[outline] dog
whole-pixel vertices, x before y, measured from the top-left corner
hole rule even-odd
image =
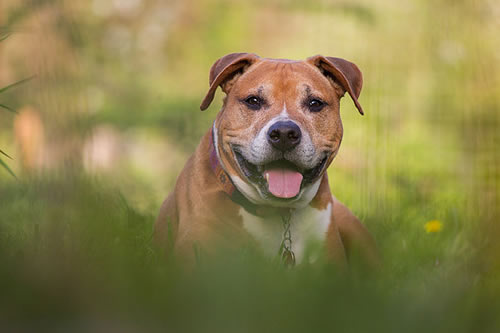
[[[220,243],[230,243],[234,246],[253,243],[266,255],[280,257],[287,264],[316,261],[321,256],[341,266],[347,266],[350,254],[356,251],[369,263],[376,265],[378,257],[374,239],[351,211],[331,194],[326,171],[338,152],[344,134],[340,114],[340,100],[347,91],[361,116],[364,112],[358,101],[362,86],[362,73],[355,64],[343,59],[317,55],[302,61],[263,58],[250,53],[231,53],[217,60],[210,69],[208,91],[200,106],[201,111],[209,107],[219,86],[225,94],[223,105],[214,122],[185,166],[177,180],[174,190],[164,202],[154,226],[154,241],[169,251],[179,253],[192,259],[199,253],[209,253]]]

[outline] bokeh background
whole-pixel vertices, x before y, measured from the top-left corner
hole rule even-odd
[[[500,331],[499,232],[500,158],[500,2],[492,0],[354,0],[350,1],[130,0],[0,0],[0,88],[34,75],[34,79],[0,93],[0,124],[0,149],[11,157],[0,156],[16,177],[0,166],[0,318],[0,325],[29,330],[30,319],[64,329],[136,331],[169,328],[174,331],[303,331],[335,328],[356,331]],[[161,203],[171,189],[180,170],[215,117],[223,97],[220,90],[208,111],[200,112],[198,107],[208,87],[208,70],[215,60],[230,52],[252,52],[264,57],[302,59],[318,54],[345,58],[357,64],[365,76],[360,101],[367,115],[361,117],[347,97],[341,103],[345,135],[341,149],[328,174],[335,195],[349,206],[374,234],[384,260],[384,268],[375,276],[362,270],[348,277],[315,267],[298,267],[292,274],[247,257],[232,256],[187,276],[164,264],[150,244],[152,224]]]

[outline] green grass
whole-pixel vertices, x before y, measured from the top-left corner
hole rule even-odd
[[[278,331],[417,332],[496,332],[499,328],[499,299],[487,293],[493,285],[483,282],[481,269],[472,266],[476,252],[464,246],[469,243],[460,236],[463,217],[437,234],[426,234],[421,223],[425,221],[408,212],[412,198],[395,203],[393,217],[374,214],[366,217],[370,229],[377,237],[385,261],[381,272],[370,272],[354,265],[347,274],[325,264],[303,265],[287,270],[249,250],[220,253],[213,258],[203,260],[194,269],[186,271],[174,258],[164,258],[151,244],[153,215],[141,213],[130,207],[119,192],[92,178],[68,174],[50,175],[18,182],[10,182],[0,188],[0,293],[0,323],[4,327],[38,328],[39,322],[51,329],[98,328],[141,331],[145,329],[190,332]],[[442,213],[442,221],[453,220],[453,211]]]

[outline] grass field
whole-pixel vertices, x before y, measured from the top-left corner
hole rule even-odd
[[[141,331],[145,330],[230,332],[237,331],[302,331],[451,332],[496,332],[500,326],[497,275],[479,260],[482,237],[460,213],[460,203],[451,201],[427,212],[440,217],[444,227],[440,232],[426,233],[421,216],[412,214],[411,204],[415,199],[410,197],[392,207],[390,216],[379,212],[366,212],[365,220],[377,238],[384,258],[384,266],[380,272],[370,272],[354,265],[349,273],[338,272],[332,267],[319,264],[299,266],[290,271],[251,252],[222,253],[213,260],[202,262],[194,270],[186,272],[174,261],[165,260],[150,244],[153,216],[134,210],[118,192],[89,177],[47,175],[39,179],[11,183],[0,190],[2,199],[0,233],[1,286],[0,321],[7,332],[14,329],[31,330],[43,327],[65,331]]]
[[[35,79],[0,95],[0,103],[20,112],[16,114],[0,108],[0,149],[14,158],[1,157],[18,177],[14,178],[0,166],[0,331],[127,332],[159,331],[178,332],[330,332],[500,332],[500,229],[498,225],[500,186],[500,56],[500,6],[493,1],[321,1],[308,3],[295,1],[214,1],[166,2],[149,0],[98,2],[5,0],[0,3],[0,35],[7,30],[9,36],[0,42],[0,88],[35,74]],[[345,136],[338,156],[328,171],[333,193],[360,217],[377,241],[384,264],[379,272],[368,271],[354,262],[347,274],[325,264],[302,265],[289,270],[247,249],[219,255],[186,272],[175,258],[165,258],[151,245],[152,226],[162,200],[172,188],[178,173],[221,107],[222,93],[218,92],[215,103],[203,114],[198,107],[207,87],[208,69],[219,56],[238,51],[252,51],[262,56],[301,59],[318,53],[346,58],[358,64],[365,77],[360,101],[367,115],[360,117],[346,97],[341,104]],[[25,137],[23,122],[31,124]]]

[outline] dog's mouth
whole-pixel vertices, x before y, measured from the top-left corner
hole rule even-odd
[[[304,186],[311,183],[318,178],[325,166],[328,159],[328,153],[314,168],[303,170],[293,163],[285,159],[278,160],[262,165],[257,165],[250,163],[238,150],[233,150],[241,170],[248,179],[259,187],[264,195],[271,195],[277,198],[284,199],[292,199],[297,197]]]

